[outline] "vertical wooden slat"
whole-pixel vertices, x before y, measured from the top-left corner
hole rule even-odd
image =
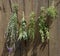
[[[48,56],[48,44],[45,43],[45,44],[41,44],[39,39],[39,33],[38,33],[38,29],[36,28],[36,34],[35,35],[36,35],[36,38],[33,46],[33,55],[32,56]],[[36,14],[36,21],[38,18],[37,18],[40,15],[40,9],[43,6],[43,7],[48,7],[48,0],[33,0],[33,9]],[[38,25],[38,23],[35,24]],[[36,27],[37,27],[37,26]]]
[[[7,54],[5,47],[5,37],[4,39],[6,28],[7,28],[7,24],[8,24],[11,13],[9,2],[9,0],[1,0],[2,2],[2,14],[1,12],[2,18],[1,17],[2,21],[1,25],[2,23],[2,29],[4,30],[0,31],[3,33],[2,42],[3,40],[3,47],[2,45],[3,49],[2,51],[4,52],[0,53],[3,55],[0,56],[6,56]]]
[[[25,11],[25,18],[27,22],[27,24],[29,24],[29,20],[30,20],[29,16],[33,10],[35,12],[36,16],[35,20],[37,20],[37,18],[39,15],[41,6],[48,7],[48,0],[11,0],[13,5],[14,4],[16,4],[14,3],[18,4],[18,18],[20,23],[22,16],[22,12]],[[49,56],[48,53],[48,47],[47,43],[46,46],[44,46],[41,44],[39,39],[37,38],[39,38],[38,33],[36,33],[36,39],[33,41],[35,42],[27,43],[27,46],[25,46],[25,42],[20,43],[20,47],[19,50],[18,50],[16,55],[14,56]],[[54,20],[54,21],[51,26],[50,33],[50,38],[51,36],[50,40],[49,45],[50,43],[49,48],[49,52],[50,56],[59,56],[60,54],[60,48],[59,50],[60,44],[59,46],[60,37],[59,39],[60,33],[60,29],[59,31],[60,27],[59,28],[60,24],[60,21],[59,23],[60,19],[59,20],[60,17],[58,19]],[[0,0],[0,5],[2,8],[2,12],[0,9],[0,41],[1,39],[0,43],[3,42],[4,39],[3,39],[7,25],[9,21],[9,18],[11,14],[11,8],[9,2],[9,0]],[[60,12],[59,12],[60,8],[60,6],[59,8],[60,4],[57,8],[58,8],[59,16],[60,16]],[[49,4],[51,4],[52,0],[49,0]],[[2,47],[0,44],[0,48],[2,51]],[[56,0],[58,1],[60,0]],[[37,32],[37,28],[36,31]]]
[[[25,17],[28,24],[29,24],[29,17],[32,11],[32,5],[33,7],[32,2],[33,4],[32,0],[25,0]]]
[[[3,47],[3,28],[2,25],[3,27],[2,18],[2,14],[1,16],[2,10],[2,0],[0,0],[0,47],[1,53],[0,51],[0,56],[2,55]]]
[[[49,45],[50,52],[49,50],[50,56],[60,56],[60,43],[59,45],[60,39],[60,11],[59,13],[60,9],[60,4],[56,7],[57,9],[58,15],[56,19],[54,21],[51,26],[50,33],[50,44],[49,42],[50,46]],[[53,0],[49,0],[50,4],[48,5],[51,5],[52,1]],[[60,1],[60,0],[54,0],[55,2],[55,3]]]
[[[3,36],[3,32],[1,31],[3,31],[3,27],[1,26],[3,26],[2,19],[2,14],[1,16],[2,10],[2,1],[0,0],[0,43],[4,42],[2,40]],[[2,32],[2,33],[1,34],[1,32]]]
[[[57,7],[58,14],[57,23],[57,38],[56,36],[57,40],[57,55],[60,56],[60,42],[59,44],[60,40],[60,0],[58,0],[59,3]]]

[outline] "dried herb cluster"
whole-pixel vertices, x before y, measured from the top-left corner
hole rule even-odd
[[[26,26],[26,22],[24,17],[24,13],[23,11],[23,16],[20,27],[19,31],[19,35],[18,40],[23,40],[21,39],[27,40],[28,39]]]
[[[52,20],[55,19],[55,18],[57,14],[56,8],[54,7],[54,3],[53,5],[47,8],[43,7],[41,7],[41,9],[39,19],[39,24],[40,30],[39,31],[41,35],[41,41],[43,42],[47,39],[49,39],[49,24],[48,26],[49,22],[47,25],[46,20],[49,18],[47,17],[51,17],[48,19]]]
[[[30,39],[34,39],[35,35],[35,22],[36,24],[35,19],[35,13],[33,11],[30,16],[30,20],[28,28],[27,29],[27,24],[25,20],[24,14],[23,12],[23,17],[20,23],[20,28],[18,29],[17,25],[18,25],[17,21],[18,23],[17,16],[17,12],[16,14],[17,8],[18,7],[14,7],[15,10],[14,11],[11,17],[10,16],[10,21],[7,28],[7,35],[6,33],[7,37],[7,44],[9,41],[9,45],[8,45],[10,48],[10,44],[13,45],[11,44],[16,42],[16,40],[23,40],[21,39],[26,40],[29,38]],[[39,30],[41,37],[41,41],[43,42],[47,39],[49,39],[49,27],[47,23],[46,22],[46,21],[48,17],[48,16],[52,19],[56,17],[57,13],[56,12],[56,8],[53,6],[51,6],[47,8],[41,7],[40,14],[39,18],[38,16],[39,24],[38,24],[40,28],[40,30]]]
[[[6,36],[6,46],[9,52],[10,52],[14,49],[12,48],[15,48],[15,44],[17,40],[18,32],[18,27],[17,23],[18,25],[17,21],[18,23],[17,17],[17,13],[16,12],[18,11],[14,10],[16,11],[13,11],[11,16],[10,19],[10,20],[7,27]],[[14,7],[15,9],[15,6]]]
[[[28,36],[31,38],[29,39],[34,39],[35,35],[35,15],[33,11],[30,16],[30,22],[28,28]]]

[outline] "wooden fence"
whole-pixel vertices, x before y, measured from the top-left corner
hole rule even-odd
[[[60,56],[60,7],[59,0],[55,0],[55,1],[57,4],[56,3],[58,14],[57,20],[56,18],[50,27],[50,39],[48,43],[41,44],[39,38],[38,33],[36,33],[36,36],[35,41],[28,43],[22,42],[22,45],[20,42],[20,46],[16,51],[14,55],[15,56]],[[12,6],[11,8],[12,4],[18,4],[18,18],[20,22],[22,15],[22,11],[26,12],[25,13],[25,17],[28,24],[29,22],[29,14],[33,11],[34,11],[36,15],[36,19],[37,21],[37,16],[39,16],[40,8],[42,6],[49,7],[47,6],[51,5],[52,0],[0,0],[0,56],[7,56],[6,50],[4,50],[5,38],[4,39],[5,35],[4,37],[5,32],[9,19],[10,16],[12,11]],[[37,29],[36,30],[37,32]]]

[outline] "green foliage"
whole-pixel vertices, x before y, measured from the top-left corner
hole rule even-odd
[[[17,13],[15,12],[13,12],[10,18],[10,21],[9,21],[6,33],[7,39],[7,46],[9,43],[9,47],[12,46],[13,46],[13,45],[16,41],[16,40],[18,33],[17,20]]]
[[[35,15],[33,11],[30,16],[30,20],[28,30],[28,35],[30,38],[31,40],[31,38],[34,39],[35,35],[34,37],[35,33]]]
[[[24,12],[23,14],[23,17],[21,23],[20,24],[20,28],[18,32],[17,21],[17,9],[18,11],[17,7],[19,7],[17,5],[13,5],[13,13],[11,17],[10,18],[10,19],[7,30],[7,41],[11,41],[9,42],[11,43],[15,42],[17,38],[16,39],[17,35],[19,35],[18,38],[18,40],[23,40],[21,39],[26,40],[27,40],[29,36],[30,39],[34,39],[35,35],[35,13],[33,11],[30,16],[30,21],[28,26],[28,30],[27,28],[26,23],[24,16]],[[46,24],[46,20],[48,20],[48,16],[52,19],[56,17],[57,13],[56,8],[55,9],[54,5],[50,6],[48,8],[42,7],[41,6],[40,15],[38,18],[39,20],[39,27],[40,27],[39,31],[41,35],[41,41],[43,42],[47,39],[49,39],[49,27],[47,23]]]
[[[47,23],[46,25],[46,21],[48,17],[48,16],[52,19],[54,19],[56,17],[57,13],[56,8],[55,9],[54,5],[50,6],[50,7],[46,9],[45,7],[41,7],[41,10],[39,18],[39,24],[40,30],[39,31],[41,35],[41,39],[43,43],[45,40],[45,39],[49,39],[49,27]]]
[[[18,10],[18,5],[17,4],[13,4],[12,6],[13,12],[17,12]]]
[[[56,9],[54,0],[53,0],[51,6],[50,5],[47,9],[47,15],[53,19],[55,18],[57,14],[57,10]]]
[[[51,18],[55,18],[57,14],[56,9],[54,6],[49,6],[51,7],[47,8],[47,12],[48,16],[53,17]]]
[[[21,23],[21,25],[19,31],[19,35],[18,40],[23,40],[21,39],[26,40],[28,39],[26,26],[26,22],[24,17],[24,13],[23,12],[23,17]]]
[[[48,28],[46,22],[45,22],[47,18],[46,19],[47,15],[46,17],[47,12],[45,8],[43,7],[41,7],[41,10],[39,18],[39,24],[40,30],[39,31],[41,35],[41,41],[44,42],[47,37],[48,40],[49,36],[48,37],[49,33],[48,35],[49,31],[47,30]]]

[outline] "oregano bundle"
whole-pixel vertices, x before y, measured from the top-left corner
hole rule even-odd
[[[41,7],[41,10],[39,18],[39,24],[40,30],[39,31],[41,35],[41,41],[43,42],[47,39],[49,39],[49,26],[47,22],[46,24],[46,20],[48,20],[47,18],[50,17],[49,19],[51,18],[51,20],[55,18],[57,14],[56,7],[55,9],[54,3],[54,1],[51,6],[50,6],[46,9],[45,7]]]
[[[40,30],[39,31],[41,35],[41,41],[44,42],[46,40],[44,39],[49,39],[49,31],[47,23],[46,25],[47,15],[47,11],[45,7],[41,7],[41,10],[39,18],[39,24]]]

